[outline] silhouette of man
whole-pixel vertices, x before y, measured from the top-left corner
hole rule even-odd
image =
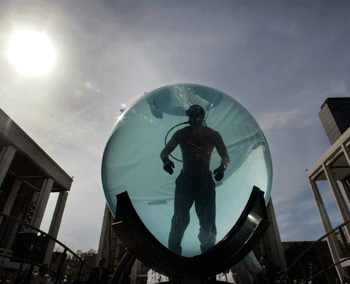
[[[202,253],[206,251],[215,245],[217,231],[215,223],[216,206],[215,205],[215,183],[209,169],[210,157],[215,146],[221,158],[221,165],[214,172],[215,181],[219,181],[223,178],[226,168],[230,162],[226,147],[220,134],[212,129],[203,125],[205,114],[205,110],[201,107],[197,105],[192,105],[186,113],[189,118],[190,125],[179,130],[175,133],[162,151],[160,156],[164,164],[163,169],[170,174],[173,174],[174,163],[167,157],[179,144],[182,152],[183,162],[183,168],[176,181],[174,208],[174,214],[171,227],[168,246],[171,251],[181,256],[182,250],[181,243],[185,231],[190,221],[189,211],[194,202],[196,212],[199,219],[200,227],[200,231],[198,236]]]
[[[98,284],[100,283],[107,284],[108,276],[108,270],[105,268],[104,267],[106,260],[103,258],[102,257],[99,261],[99,266],[92,269],[92,271],[90,274],[90,276],[87,281],[88,284]]]
[[[42,264],[44,265],[40,266],[39,271],[38,273],[34,273],[32,276],[30,283],[33,284],[47,284],[49,277],[49,275],[45,273],[48,272],[48,265],[46,264]]]

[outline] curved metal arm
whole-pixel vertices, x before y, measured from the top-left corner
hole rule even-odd
[[[246,256],[259,241],[262,236],[267,229],[270,223],[267,219],[267,214],[262,191],[255,186],[249,200],[241,216],[226,237],[211,249],[200,255],[191,258],[180,256],[172,252],[158,241],[145,226],[136,212],[126,191],[117,195],[117,207],[115,220],[118,221],[112,225],[118,236],[127,247],[129,252],[147,266],[160,273],[172,277],[193,277],[202,278],[220,273],[232,267]]]

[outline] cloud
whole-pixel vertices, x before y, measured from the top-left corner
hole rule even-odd
[[[271,113],[267,113],[262,116],[259,121],[259,123],[263,131],[267,131],[273,128],[273,129],[277,129],[284,128],[288,126],[295,126],[295,122],[300,120],[300,116],[303,115],[303,110],[306,106],[298,106],[297,108],[285,111],[282,111],[278,110]]]
[[[285,35],[289,35],[296,34],[298,30],[297,24],[294,22],[288,22],[282,19],[281,19],[273,21],[270,27],[270,30],[274,32],[280,33]]]
[[[330,88],[325,92],[325,96],[341,96],[339,97],[349,96],[349,85],[344,81],[339,81],[332,78],[330,84]]]

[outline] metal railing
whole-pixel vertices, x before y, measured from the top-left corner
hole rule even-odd
[[[103,284],[102,283],[97,274],[93,271],[91,267],[87,265],[85,261],[65,245],[45,232],[18,219],[0,212],[0,245],[6,233],[6,229],[11,225],[16,225],[17,227],[13,226],[11,231],[15,230],[20,231],[21,227],[34,232],[35,240],[29,246],[30,253],[28,254],[26,258],[17,257],[12,255],[0,254],[0,258],[8,258],[13,262],[21,263],[17,273],[17,278],[21,272],[25,274],[23,284],[29,283],[35,267],[41,267],[43,264],[43,258],[46,254],[48,244],[53,241],[55,246],[58,245],[62,247],[63,251],[61,254],[61,258],[58,263],[57,269],[54,270],[50,269],[48,270],[55,275],[55,284],[56,284],[67,278],[66,272],[64,267],[69,256],[79,262],[79,268],[75,276],[71,281],[77,281],[78,284],[81,280],[83,270],[88,271],[89,275],[95,275],[95,283],[98,284]],[[11,247],[6,247],[3,249],[8,250],[15,247],[14,239],[21,233],[16,233],[8,240],[12,243]],[[30,266],[26,271],[21,271],[24,263]],[[46,238],[46,243],[42,241]]]
[[[338,226],[328,233],[324,235],[317,240],[311,245],[302,252],[292,263],[281,277],[278,283],[291,283],[291,279],[296,278],[291,276],[291,272],[297,264],[300,269],[303,276],[302,280],[308,281],[305,283],[318,283],[319,279],[321,278],[323,283],[331,284],[336,283],[345,283],[345,279],[339,279],[339,275],[334,276],[334,273],[336,266],[340,265],[344,262],[350,260],[350,249],[349,240],[346,239],[343,229],[343,227],[349,225],[350,221],[348,221]],[[340,260],[335,263],[332,261],[330,265],[327,265],[326,260],[324,256],[322,256],[322,252],[319,248],[320,244],[328,237],[334,234],[334,239],[337,243],[336,249],[339,256]],[[312,251],[312,250],[316,251],[317,258],[318,264],[308,268],[310,269],[309,275],[306,274],[305,268],[302,264],[306,258],[306,255]],[[340,280],[340,282],[336,281]]]

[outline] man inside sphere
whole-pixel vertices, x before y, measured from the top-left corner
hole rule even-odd
[[[162,151],[160,156],[164,164],[163,169],[170,174],[173,174],[174,163],[167,157],[179,144],[182,152],[183,162],[183,168],[176,181],[174,208],[174,214],[171,227],[168,246],[171,251],[181,256],[182,250],[181,243],[185,231],[190,221],[189,210],[195,202],[195,208],[200,224],[200,231],[198,236],[202,253],[206,251],[215,245],[217,231],[215,223],[216,208],[215,201],[215,183],[209,169],[210,159],[214,146],[221,158],[221,165],[214,172],[214,177],[216,181],[220,181],[223,177],[226,169],[230,162],[226,147],[220,134],[212,129],[204,125],[205,110],[198,105],[192,105],[186,114],[189,118],[190,125],[179,130],[175,133]]]

